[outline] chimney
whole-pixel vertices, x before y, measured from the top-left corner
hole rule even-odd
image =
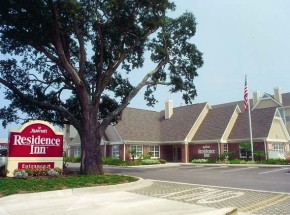
[[[173,114],[173,100],[167,100],[165,103],[165,119],[170,119]]]
[[[260,93],[259,91],[254,91],[253,94],[253,107],[259,102],[260,98],[261,98]]]
[[[276,87],[275,89],[274,87],[274,96],[275,100],[281,104],[283,104],[282,100],[281,89],[280,87]]]

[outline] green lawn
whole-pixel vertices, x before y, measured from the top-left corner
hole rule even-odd
[[[129,176],[119,175],[115,175],[105,174],[107,175],[95,176],[76,175],[72,176],[51,177],[33,178],[33,177],[25,179],[7,178],[0,178],[0,197],[20,193],[27,193],[48,191],[65,189],[74,188],[88,187],[106,185],[111,185],[123,183],[133,182],[138,180],[138,178]]]

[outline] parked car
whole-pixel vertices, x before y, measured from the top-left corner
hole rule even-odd
[[[0,176],[4,176],[5,174],[5,168],[7,161],[7,149],[5,148],[1,148],[0,151]]]

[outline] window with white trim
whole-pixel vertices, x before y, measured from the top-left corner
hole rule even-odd
[[[113,145],[112,148],[112,157],[114,158],[118,158],[119,160],[119,145]]]
[[[228,144],[224,144],[224,153],[228,152]]]
[[[150,153],[152,154],[152,158],[160,158],[160,146],[158,145],[154,145],[156,146],[150,146]]]
[[[136,157],[134,158],[142,158],[143,154],[143,145],[131,145],[130,148],[131,151],[136,150]]]
[[[273,148],[275,148],[272,150],[279,152],[280,153],[284,153],[284,148],[282,143],[275,143]]]
[[[74,147],[74,157],[81,157],[81,148],[79,147]]]

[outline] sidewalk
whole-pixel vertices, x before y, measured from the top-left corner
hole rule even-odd
[[[140,179],[139,181],[131,183],[118,185],[83,188],[62,190],[46,192],[26,194],[19,194],[0,198],[0,215],[40,215],[76,215],[80,214],[93,215],[108,215],[112,214],[119,215],[128,215],[132,214],[145,215],[198,215],[232,215],[237,214],[235,208],[228,208],[218,209],[164,199],[145,196],[132,193],[128,191],[148,186],[149,186],[153,183],[149,180]]]

